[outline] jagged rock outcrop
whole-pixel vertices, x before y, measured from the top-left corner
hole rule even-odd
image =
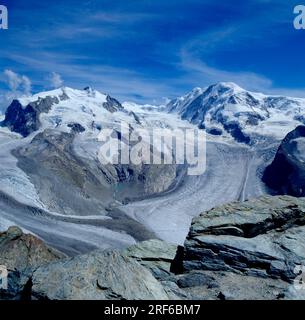
[[[305,264],[305,246],[304,242],[305,232],[305,199],[286,196],[275,197],[267,196],[261,198],[239,203],[232,203],[211,210],[194,219],[189,234],[185,243],[185,254],[183,264],[185,273],[197,271],[210,272],[215,279],[216,286],[223,287],[225,283],[226,290],[232,291],[227,295],[237,299],[243,293],[245,298],[250,297],[254,298],[253,292],[249,295],[246,290],[242,291],[240,285],[237,281],[234,285],[240,287],[237,295],[233,294],[234,284],[238,277],[244,282],[248,282],[253,291],[264,292],[267,299],[271,298],[267,291],[274,287],[278,294],[272,298],[286,297],[297,275],[294,267]],[[229,281],[232,287],[228,286]],[[255,297],[259,298],[256,292]]]
[[[144,241],[121,251],[96,251],[68,259],[48,248],[39,240],[32,236],[23,234],[19,228],[11,228],[5,233],[0,235],[0,263],[8,266],[11,271],[9,291],[4,296],[2,291],[0,298],[70,300],[149,299],[161,299],[248,300],[305,299],[305,290],[299,290],[298,268],[305,264],[305,198],[296,198],[288,196],[267,196],[240,203],[236,202],[215,208],[194,219],[183,249],[159,240]],[[176,267],[183,264],[183,269]]]
[[[41,113],[45,113],[49,112],[53,104],[58,104],[60,100],[56,97],[47,96],[46,98],[39,98],[37,101],[29,103],[25,108],[18,100],[14,100],[8,108],[5,114],[5,118],[2,124],[3,126],[7,126],[11,131],[19,133],[25,137],[35,131],[39,129],[40,125],[39,117]],[[61,99],[65,99],[64,95]]]
[[[120,299],[140,300],[157,299],[165,300],[176,297],[171,291],[167,292],[163,287],[153,276],[149,270],[142,266],[136,261],[116,251],[94,251],[89,254],[68,258],[63,254],[48,247],[40,240],[32,235],[25,234],[17,227],[11,227],[5,232],[0,234],[0,265],[6,266],[8,270],[8,290],[0,290],[0,299],[35,299],[70,300],[97,300]]]
[[[0,265],[5,266],[8,271],[8,292],[0,291],[0,299],[4,297],[14,298],[22,293],[25,285],[29,280],[32,271],[38,267],[48,263],[51,261],[55,261],[65,257],[63,254],[45,245],[43,241],[30,234],[24,234],[20,228],[16,227],[10,227],[6,232],[0,233]]]
[[[157,299],[166,300],[170,298],[162,286],[153,276],[148,269],[145,268],[133,259],[127,257],[116,251],[96,251],[89,254],[76,257],[71,259],[59,261],[37,269],[33,274],[31,291],[34,298],[42,299],[63,300],[107,300],[111,299],[118,300],[122,299],[126,300],[142,300]]]
[[[234,203],[213,209],[194,219],[189,234],[185,243],[185,253],[184,266],[185,270],[205,270],[230,271],[264,277],[280,278],[286,281],[291,281],[295,278],[294,267],[305,263],[305,245],[303,240],[305,235],[305,200],[286,196],[278,197],[268,197],[268,196],[242,203]]]
[[[44,264],[49,262],[53,260],[57,260],[61,258],[66,257],[63,254],[45,245],[43,241],[34,236],[30,234],[24,234],[20,228],[14,226],[9,228],[6,232],[0,233],[0,264],[7,266],[7,268],[12,270],[17,269],[20,271],[27,269],[33,269]]]
[[[232,203],[211,210],[194,219],[187,239],[185,243],[184,256],[177,249],[168,272],[160,274],[160,265],[158,260],[167,252],[169,246],[159,241],[141,243],[125,250],[131,257],[135,258],[143,265],[151,269],[169,294],[173,294],[181,299],[228,300],[266,300],[289,299],[305,299],[304,291],[296,290],[293,284],[297,276],[295,267],[305,264],[305,247],[304,243],[305,229],[305,199],[286,196],[278,197],[267,196],[261,198],[239,203]],[[183,265],[183,270],[179,271],[172,266],[179,264],[179,260]]]
[[[119,102],[115,99],[108,95],[106,97],[106,101],[103,105],[103,107],[107,110],[112,113],[119,111],[123,111],[124,109],[120,102]]]
[[[270,166],[268,166],[264,173],[263,180],[270,188],[281,194],[286,194],[299,197],[305,196],[305,126],[300,126],[288,134],[281,144],[278,150],[274,160]]]
[[[78,123],[72,123],[68,124],[68,127],[71,128],[71,133],[81,133],[85,131],[86,130],[83,126]]]

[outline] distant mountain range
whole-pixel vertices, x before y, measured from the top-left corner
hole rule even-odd
[[[269,96],[244,90],[234,83],[219,83],[206,88],[196,88],[186,95],[171,101],[166,108],[169,113],[178,113],[182,119],[187,120],[203,129],[213,135],[231,135],[236,141],[252,145],[269,136],[279,138],[283,138],[283,131],[287,133],[298,125],[305,123],[305,99],[284,97],[280,96]]]
[[[267,137],[282,139],[286,134],[297,126],[305,123],[305,99],[276,96],[268,96],[261,93],[256,93],[245,90],[233,83],[218,83],[207,88],[196,88],[186,95],[170,101],[164,108],[152,106],[141,106],[130,103],[121,103],[107,94],[103,94],[88,87],[83,90],[78,90],[66,87],[51,91],[39,93],[32,96],[14,100],[7,110],[2,125],[8,127],[12,131],[26,136],[42,127],[69,131],[76,122],[86,130],[100,129],[102,122],[111,121],[115,118],[133,123],[140,118],[135,119],[136,111],[135,106],[140,110],[164,110],[170,114],[177,113],[182,120],[186,120],[213,135],[218,136],[232,137],[238,142],[252,145]],[[119,111],[114,118],[110,115]],[[127,111],[123,105],[127,106]]]

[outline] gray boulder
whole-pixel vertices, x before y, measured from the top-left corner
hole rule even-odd
[[[124,250],[124,254],[138,261],[142,265],[150,270],[157,279],[162,279],[167,277],[170,273],[171,269],[171,265],[175,258],[177,250],[177,246],[170,244],[160,240],[154,239],[138,243]]]
[[[195,270],[221,271],[263,278],[280,279],[291,284],[296,277],[294,270],[296,266],[305,264],[305,246],[304,242],[305,232],[305,199],[286,196],[271,197],[267,196],[261,198],[240,203],[232,203],[211,210],[194,219],[185,244],[184,270],[188,272]]]
[[[20,271],[28,269],[34,269],[46,263],[65,257],[63,254],[57,251],[46,246],[43,241],[34,236],[30,234],[24,234],[20,228],[14,226],[9,228],[6,232],[0,234],[0,264],[6,266],[10,270],[18,270]]]
[[[34,273],[32,279],[32,297],[38,299],[65,300],[122,300],[142,300],[157,299],[166,300],[170,298],[162,286],[152,275],[149,271],[134,260],[114,251],[96,251],[89,254],[80,256],[70,259],[63,260],[38,268]]]
[[[47,264],[51,261],[55,261],[65,257],[63,254],[45,245],[43,241],[29,234],[24,234],[20,228],[16,227],[10,227],[6,232],[0,233],[0,265],[5,266],[8,271],[8,290],[4,290],[0,291],[0,298],[14,298],[19,296],[24,289],[24,287],[29,280],[32,272],[34,270],[39,266]]]

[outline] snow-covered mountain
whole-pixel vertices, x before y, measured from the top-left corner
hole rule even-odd
[[[0,230],[15,224],[41,237],[54,246],[70,254],[89,251],[93,248],[123,247],[136,241],[154,238],[154,233],[149,229],[117,208],[121,204],[161,194],[175,186],[178,173],[177,165],[164,165],[152,166],[144,164],[136,165],[130,164],[126,165],[116,164],[103,165],[99,160],[98,156],[101,145],[99,138],[101,130],[107,128],[119,130],[122,121],[132,130],[137,128],[172,127],[191,124],[167,113],[160,113],[158,108],[151,106],[140,106],[133,104],[124,104],[125,108],[115,99],[90,88],[79,90],[65,87],[52,91],[39,93],[32,96],[16,99],[8,107],[0,129]]]
[[[267,165],[271,163],[282,138],[299,124],[304,122],[305,99],[270,97],[262,94],[249,92],[231,83],[220,83],[207,88],[197,88],[187,95],[171,102],[166,106],[139,105],[131,102],[121,103],[108,95],[89,88],[78,90],[66,87],[14,100],[8,108],[0,130],[0,229],[4,229],[13,224],[18,225],[45,239],[48,243],[70,254],[89,251],[94,248],[123,247],[137,241],[156,237],[179,244],[184,240],[192,218],[201,212],[217,205],[236,200],[241,200],[268,193],[260,178]],[[102,165],[98,160],[98,154],[101,144],[97,136],[103,128],[119,128],[121,121],[126,122],[130,129],[141,128],[149,129],[202,128],[207,130],[207,172],[200,176],[187,176],[184,169],[175,165]]]
[[[233,83],[219,83],[203,89],[196,88],[188,94],[172,101],[167,105],[166,110],[171,113],[178,113],[182,119],[185,119],[214,135],[232,136],[236,141],[252,145],[269,137],[281,139],[298,125],[305,123],[305,99],[284,97],[280,96],[269,96],[259,93],[247,91]]]
[[[69,132],[73,129],[92,132],[101,128],[103,122],[113,122],[115,118],[127,119],[131,122],[131,119],[120,103],[115,99],[107,95],[101,93],[88,87],[83,90],[78,90],[66,87],[51,91],[39,93],[32,96],[17,99],[13,101],[6,111],[3,125],[11,129],[11,131],[19,133],[25,137],[35,131],[46,128]],[[113,113],[117,113],[114,117]]]

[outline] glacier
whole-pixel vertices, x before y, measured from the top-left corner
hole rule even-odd
[[[17,99],[8,107],[0,129],[0,229],[5,230],[9,224],[15,224],[43,239],[49,244],[72,256],[96,248],[122,248],[141,240],[159,238],[175,244],[182,244],[187,234],[192,218],[213,207],[233,201],[242,201],[271,192],[261,180],[265,169],[273,160],[282,139],[292,130],[304,122],[305,99],[267,95],[247,91],[232,83],[219,83],[206,88],[196,88],[189,93],[162,106],[140,105],[133,102],[120,103],[114,98],[90,88],[79,90],[66,87]],[[100,166],[97,155],[100,145],[98,137],[102,128],[118,128],[122,121],[134,128],[166,128],[170,129],[185,128],[206,130],[207,134],[207,171],[201,176],[188,176],[183,168],[144,166]]]

